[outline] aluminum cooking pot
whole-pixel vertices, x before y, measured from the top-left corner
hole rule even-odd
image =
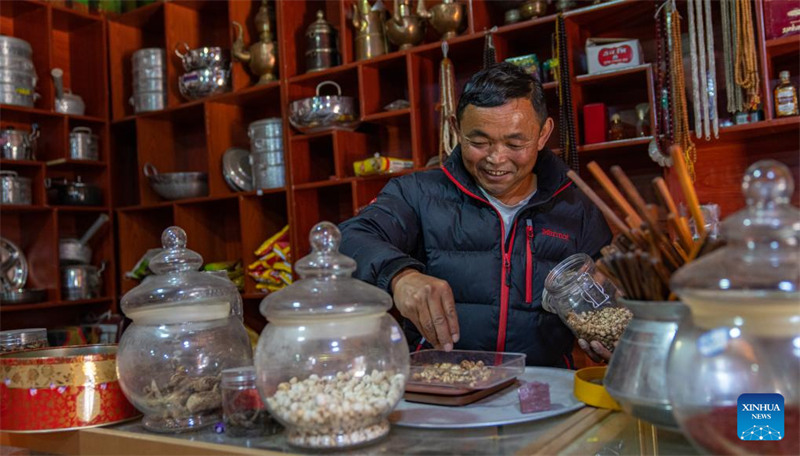
[[[40,135],[40,131],[37,124],[32,124],[32,128],[31,132],[26,132],[22,130],[18,130],[13,127],[8,127],[0,131],[0,149],[2,152],[2,158],[13,160],[31,160],[35,159],[36,141]]]
[[[109,219],[108,214],[101,214],[93,224],[84,234],[80,239],[70,238],[63,238],[59,240],[59,259],[61,264],[87,264],[91,262],[92,252],[91,248],[87,245],[89,241],[96,233]]]
[[[63,179],[58,180],[49,178],[45,180],[45,185],[48,189],[48,200],[51,204],[85,206],[101,206],[103,203],[103,197],[101,189],[95,185],[83,183],[79,175],[74,182]]]
[[[316,88],[316,96],[294,101],[289,105],[289,120],[291,125],[303,133],[312,133],[336,128],[345,129],[355,129],[360,123],[357,113],[355,98],[341,95],[341,87],[334,81],[325,81],[318,84]],[[320,89],[327,85],[335,86],[337,90],[337,95],[320,96]]]
[[[229,60],[227,52],[220,47],[203,47],[191,49],[187,43],[183,42],[177,44],[174,50],[175,54],[181,59],[184,68],[187,72],[200,69],[209,68],[222,68],[227,67]]]
[[[32,47],[27,41],[17,38],[5,35],[0,35],[0,56],[11,56],[22,57],[28,59],[30,59],[32,55]]]
[[[99,160],[98,144],[99,142],[98,135],[92,133],[91,129],[87,127],[75,127],[69,135],[70,139],[70,158],[78,160]]]
[[[2,190],[0,199],[0,203],[4,204],[23,205],[30,205],[32,201],[31,179],[26,177],[19,176],[16,171],[0,171],[0,187]]]
[[[92,299],[100,296],[102,285],[102,274],[105,269],[105,262],[103,262],[100,268],[89,264],[67,265],[61,267],[61,283],[62,299],[69,300]]]

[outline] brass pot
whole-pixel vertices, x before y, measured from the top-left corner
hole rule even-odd
[[[441,40],[447,40],[452,38],[465,29],[466,24],[465,17],[464,5],[457,3],[453,0],[445,0],[444,2],[431,7],[428,11],[430,24],[441,36]]]

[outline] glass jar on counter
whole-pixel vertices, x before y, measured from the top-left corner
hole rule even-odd
[[[221,380],[224,430],[225,434],[234,437],[256,437],[275,433],[280,429],[280,425],[275,422],[269,414],[259,394],[256,383],[256,371],[254,365],[223,370]]]
[[[800,348],[800,212],[789,203],[794,187],[791,174],[786,166],[774,160],[764,160],[753,164],[747,171],[741,186],[748,206],[724,221],[722,229],[727,245],[686,265],[675,273],[670,286],[691,310],[691,316],[680,323],[668,360],[668,389],[675,416],[683,432],[695,445],[712,454],[800,454]],[[777,408],[784,419],[778,419]],[[754,400],[762,405],[752,405]]]
[[[259,390],[271,414],[285,426],[288,443],[296,446],[315,449],[348,447],[368,443],[385,436],[389,431],[388,415],[403,395],[409,369],[409,351],[403,332],[387,311],[392,305],[391,297],[380,289],[350,277],[356,266],[354,260],[337,252],[341,236],[336,226],[328,222],[321,222],[311,230],[310,239],[312,253],[297,262],[295,268],[301,279],[285,289],[270,294],[261,303],[260,310],[269,322],[260,337],[255,356]]]
[[[221,373],[224,369],[252,364],[252,352],[242,320],[242,302],[236,286],[226,277],[199,272],[202,261],[201,255],[186,248],[186,233],[178,227],[169,227],[162,235],[163,250],[151,259],[149,266],[154,273],[121,298],[121,309],[133,322],[121,336],[117,358],[120,385],[125,395],[135,407],[144,413],[143,426],[149,430],[160,432],[179,432],[198,429],[220,421],[222,408]]]
[[[38,348],[48,347],[47,332],[46,328],[31,328],[29,329],[22,329],[16,330],[0,331],[0,353],[9,353]]]
[[[591,257],[583,253],[577,253],[565,259],[550,271],[545,280],[542,303],[544,309],[559,316],[562,321],[569,327],[577,338],[592,341],[596,340],[612,351],[633,315],[631,311],[617,301],[617,290],[613,283],[596,269]]]

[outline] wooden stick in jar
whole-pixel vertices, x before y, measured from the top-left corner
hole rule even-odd
[[[626,222],[630,217],[630,227],[632,228],[641,226],[642,220],[622,194],[596,162],[592,161],[587,166],[587,168],[626,216]]]
[[[608,220],[618,229],[627,236],[630,236],[629,228],[614,212],[582,179],[575,171],[571,170],[566,173],[567,175],[601,211]]]
[[[685,220],[680,217],[677,217],[673,214],[669,214],[667,219],[668,223],[676,233],[683,249],[686,252],[690,251],[694,246],[694,242],[692,239],[691,234],[687,225],[685,225]]]
[[[700,238],[703,238],[706,232],[705,227],[704,218],[702,214],[692,181],[687,169],[680,146],[676,145],[671,145],[669,150],[673,163],[673,168],[675,171],[683,192],[690,213],[694,219],[697,232]]]

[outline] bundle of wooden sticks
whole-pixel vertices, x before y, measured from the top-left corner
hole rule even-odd
[[[567,174],[576,184],[598,207],[607,219],[619,232],[611,244],[601,249],[602,257],[596,263],[598,270],[608,277],[628,299],[652,301],[674,299],[669,287],[670,276],[675,270],[694,259],[700,254],[706,239],[704,220],[696,194],[679,146],[671,146],[670,152],[678,179],[690,214],[694,220],[699,239],[694,241],[686,217],[680,215],[664,180],[660,177],[654,179],[653,183],[661,208],[667,215],[666,227],[659,223],[659,206],[646,203],[629,178],[619,166],[611,166],[611,172],[627,197],[623,195],[601,168],[593,161],[586,166],[624,215],[624,221],[572,170]]]

